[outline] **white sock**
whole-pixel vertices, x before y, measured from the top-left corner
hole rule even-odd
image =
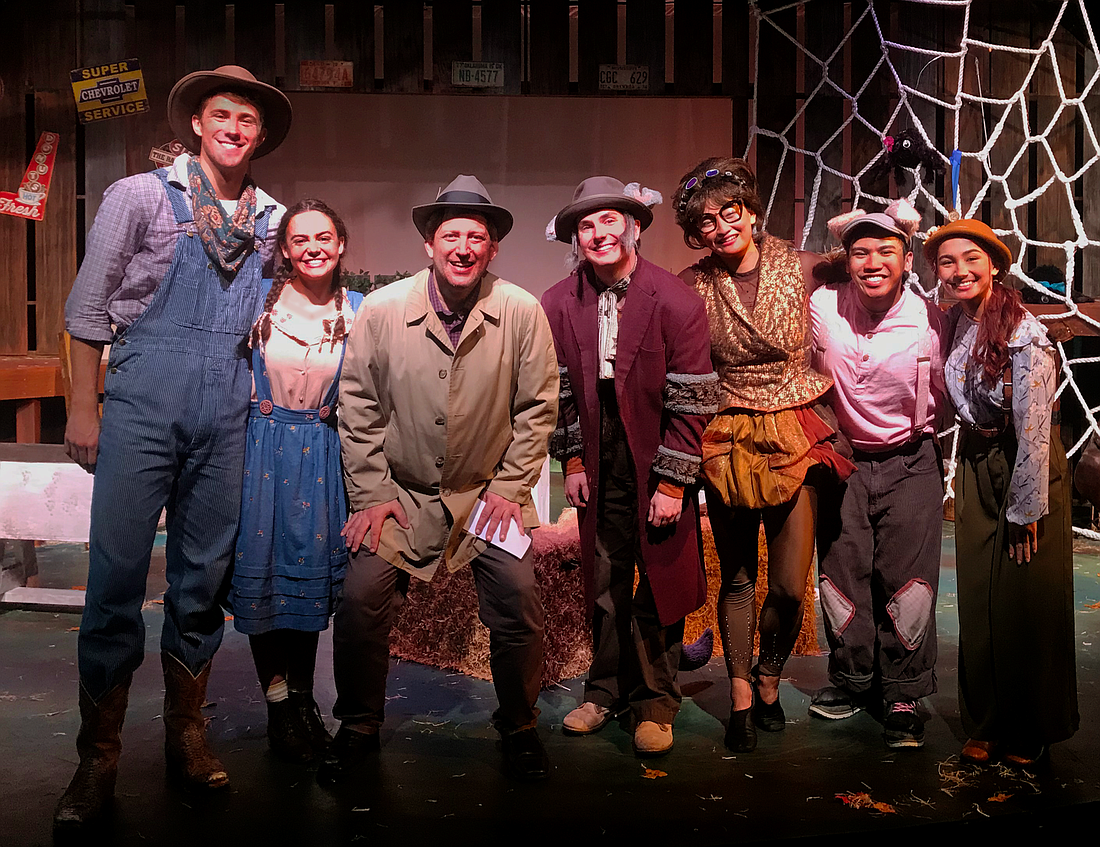
[[[288,698],[288,686],[285,680],[280,681],[272,684],[265,693],[265,700],[269,703],[274,703],[283,701]]]

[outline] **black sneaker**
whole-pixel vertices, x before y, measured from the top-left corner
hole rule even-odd
[[[923,721],[916,712],[916,701],[909,700],[896,702],[889,704],[884,722],[884,735],[886,745],[891,748],[916,747],[922,747],[924,742],[924,726]]]
[[[830,686],[820,690],[813,696],[809,709],[810,714],[819,717],[832,720],[839,720],[849,718],[862,711],[862,707],[855,702],[852,694],[845,690],[834,686]]]

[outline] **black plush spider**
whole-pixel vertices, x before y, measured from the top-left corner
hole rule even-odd
[[[907,181],[907,170],[924,166],[922,181],[927,182],[936,173],[945,173],[945,167],[941,158],[936,152],[926,144],[920,134],[915,129],[906,129],[893,136],[886,136],[884,140],[885,154],[867,174],[872,179],[880,179],[893,170],[895,181],[900,189]]]

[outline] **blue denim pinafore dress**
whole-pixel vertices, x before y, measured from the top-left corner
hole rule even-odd
[[[275,405],[262,351],[253,350],[253,369],[256,399],[251,404],[247,439],[240,527],[233,567],[231,600],[235,629],[250,636],[278,629],[317,631],[326,629],[344,578],[349,554],[340,533],[348,515],[336,421],[339,382],[343,361],[343,351],[333,380],[319,409],[294,410]],[[364,298],[358,292],[348,292],[350,306],[356,311]]]

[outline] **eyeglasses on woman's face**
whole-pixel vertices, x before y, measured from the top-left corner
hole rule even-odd
[[[703,214],[698,221],[698,228],[701,233],[709,233],[717,230],[719,218],[727,224],[736,224],[741,218],[745,208],[740,201],[732,200],[722,206],[717,215],[709,214]]]

